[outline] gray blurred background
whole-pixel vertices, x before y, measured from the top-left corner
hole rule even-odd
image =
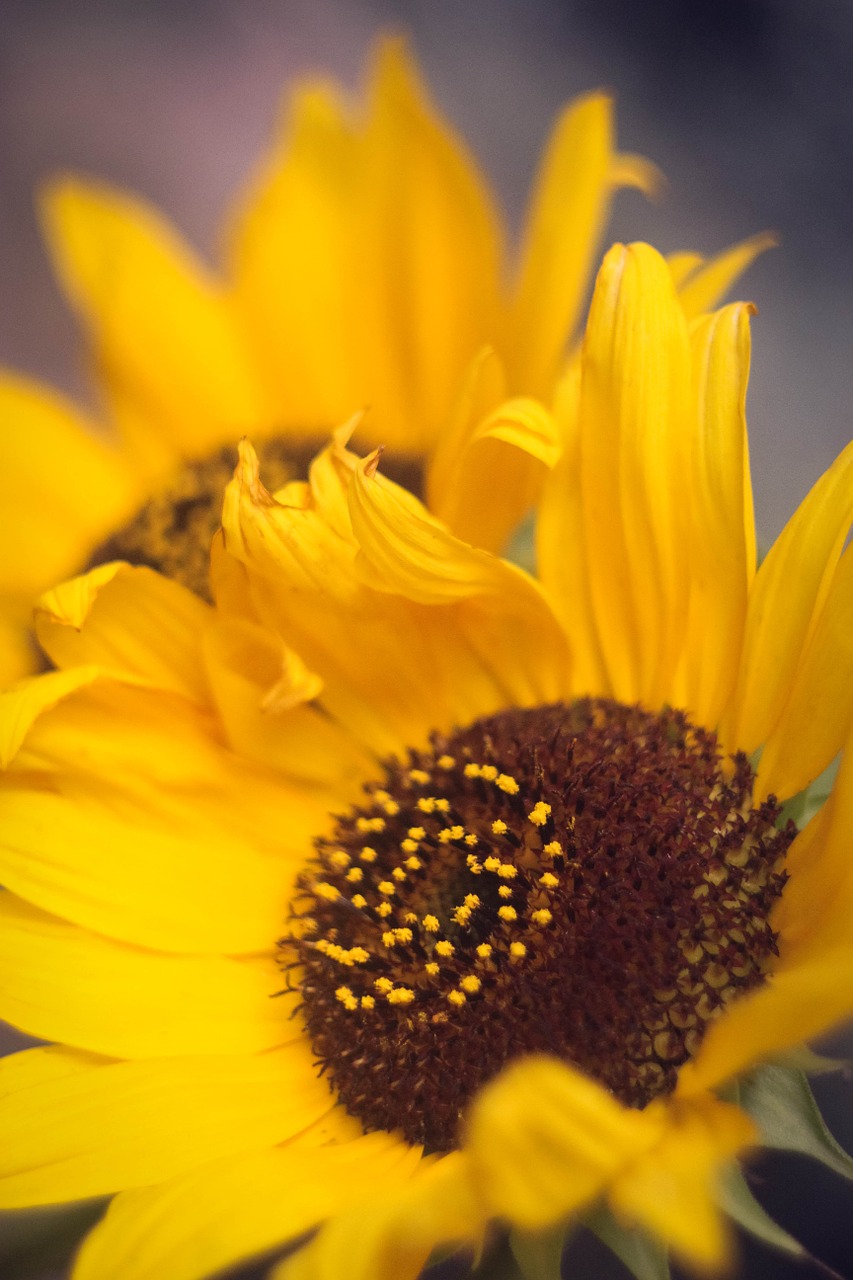
[[[51,280],[33,216],[32,192],[39,179],[59,168],[80,169],[134,189],[159,206],[201,251],[215,256],[218,221],[270,135],[285,82],[321,70],[356,88],[369,44],[379,29],[407,30],[435,99],[468,140],[517,227],[537,157],[555,110],[571,95],[603,84],[617,93],[620,146],[646,154],[660,165],[671,183],[664,201],[651,206],[633,192],[619,196],[609,238],[647,238],[664,252],[688,247],[709,253],[763,228],[778,231],[782,245],[755,264],[738,291],[758,303],[749,411],[759,533],[765,547],[817,476],[850,438],[853,391],[853,5],[845,0],[445,0],[0,0],[0,360],[86,398],[78,334]],[[853,1278],[853,1193],[821,1169],[793,1158],[777,1158],[758,1167],[766,1202],[828,1265]],[[817,1085],[837,1135],[853,1149],[853,1087],[836,1077]],[[758,1277],[818,1276],[816,1268],[795,1267],[749,1248],[743,1274]],[[583,1279],[624,1274],[593,1253],[579,1256],[571,1274]],[[46,1275],[41,1263],[20,1256],[14,1274]],[[0,1275],[14,1264],[0,1252]]]

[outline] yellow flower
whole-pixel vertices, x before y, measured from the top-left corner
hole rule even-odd
[[[809,493],[756,574],[744,411],[751,308],[739,303],[688,324],[667,264],[646,245],[612,249],[599,274],[573,396],[563,389],[572,446],[549,482],[540,525],[543,583],[459,538],[338,436],[301,481],[269,496],[251,446],[242,444],[213,557],[214,606],[148,569],[108,564],[47,594],[36,609],[36,632],[55,669],[4,694],[0,804],[0,1015],[48,1044],[0,1062],[1,1204],[8,1207],[117,1193],[78,1256],[73,1280],[193,1280],[321,1226],[313,1240],[275,1268],[276,1280],[414,1277],[438,1244],[478,1245],[492,1218],[537,1232],[599,1201],[705,1268],[726,1263],[728,1242],[715,1197],[717,1170],[759,1136],[746,1114],[716,1094],[728,1082],[826,1028],[853,1009],[849,832],[853,811],[853,754],[845,751],[831,801],[801,833],[777,824],[777,802],[800,791],[846,746],[853,702],[849,618],[853,553],[841,552],[853,512],[852,445]],[[743,754],[765,746],[756,777]]]
[[[308,84],[292,98],[282,135],[228,221],[223,264],[215,272],[144,202],[96,182],[66,176],[47,185],[41,196],[42,221],[60,284],[84,326],[108,436],[56,394],[14,375],[0,376],[0,493],[5,551],[0,579],[0,674],[10,678],[32,668],[25,622],[37,594],[92,561],[119,558],[151,564],[205,594],[208,547],[233,459],[219,452],[247,432],[260,448],[272,488],[296,474],[332,428],[366,407],[365,438],[390,447],[393,462],[416,481],[422,457],[432,457],[427,482],[431,505],[465,537],[498,550],[559,451],[552,420],[530,396],[549,397],[575,327],[613,191],[624,184],[650,188],[656,176],[647,162],[615,152],[612,101],[600,92],[576,100],[559,116],[533,192],[513,284],[504,284],[506,238],[493,197],[465,147],[432,107],[402,44],[385,40],[377,48],[364,111],[355,114],[335,86]],[[767,242],[759,236],[702,269],[696,257],[680,255],[676,265],[697,298],[723,289]],[[512,501],[495,502],[498,484]]]

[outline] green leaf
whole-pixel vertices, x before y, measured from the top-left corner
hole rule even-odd
[[[521,524],[511,537],[507,547],[504,552],[504,557],[531,574],[535,574],[536,568],[536,557],[535,540],[536,528],[534,516],[530,514]]]
[[[835,1172],[853,1181],[853,1160],[833,1137],[824,1122],[805,1075],[800,1071],[776,1065],[767,1065],[741,1081],[740,1103],[760,1128],[764,1146],[804,1154],[816,1159]]]
[[[782,826],[791,817],[801,830],[814,816],[830,795],[839,766],[839,758],[836,758],[809,786],[785,803],[780,816]]]
[[[754,1197],[739,1168],[734,1165],[726,1170],[720,1185],[718,1198],[720,1206],[732,1220],[761,1242],[790,1256],[804,1259],[810,1256],[800,1243],[773,1220]]]
[[[564,1223],[556,1228],[543,1232],[534,1234],[516,1230],[509,1234],[509,1245],[523,1280],[561,1280],[561,1262],[569,1230]]]
[[[637,1280],[670,1280],[670,1272],[666,1248],[640,1230],[623,1227],[604,1206],[600,1206],[587,1215],[584,1220],[586,1225],[602,1242],[628,1269]]]

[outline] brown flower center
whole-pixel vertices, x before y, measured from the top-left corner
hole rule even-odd
[[[305,909],[283,947],[299,977],[309,1037],[344,1106],[369,1129],[401,1129],[409,1141],[442,1151],[455,1146],[460,1114],[471,1096],[511,1058],[534,1050],[555,1053],[600,1081],[626,1104],[639,1107],[673,1088],[678,1068],[695,1052],[706,1027],[734,995],[760,983],[777,944],[767,917],[787,878],[780,865],[796,827],[776,828],[776,802],[751,807],[752,772],[744,755],[722,759],[714,735],[691,725],[680,711],[653,713],[605,700],[588,700],[500,713],[446,736],[435,734],[430,749],[387,763],[382,783],[366,787],[367,801],[339,819],[333,838],[317,841],[317,853],[300,881]]]

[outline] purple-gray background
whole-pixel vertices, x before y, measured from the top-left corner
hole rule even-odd
[[[619,198],[610,238],[648,238],[664,251],[690,247],[709,253],[765,227],[778,231],[783,244],[754,267],[739,290],[758,304],[749,412],[759,533],[765,547],[809,486],[850,437],[853,393],[853,96],[853,5],[840,0],[449,0],[78,0],[1,0],[0,25],[0,361],[86,396],[78,334],[53,285],[35,225],[31,194],[38,180],[60,168],[77,168],[131,187],[160,206],[201,250],[214,255],[220,216],[269,137],[285,81],[320,69],[356,88],[366,52],[378,29],[407,30],[436,100],[466,136],[517,225],[541,142],[560,103],[580,91],[605,84],[618,93],[620,145],[655,159],[670,180],[669,194],[656,206],[629,192]],[[789,1159],[765,1163],[768,1201],[785,1214],[815,1251],[848,1276],[853,1275],[853,1196],[815,1166]],[[820,1087],[840,1137],[853,1146],[853,1088],[838,1080]],[[776,1278],[817,1273],[749,1255],[748,1274]],[[590,1256],[575,1275],[618,1275]]]

